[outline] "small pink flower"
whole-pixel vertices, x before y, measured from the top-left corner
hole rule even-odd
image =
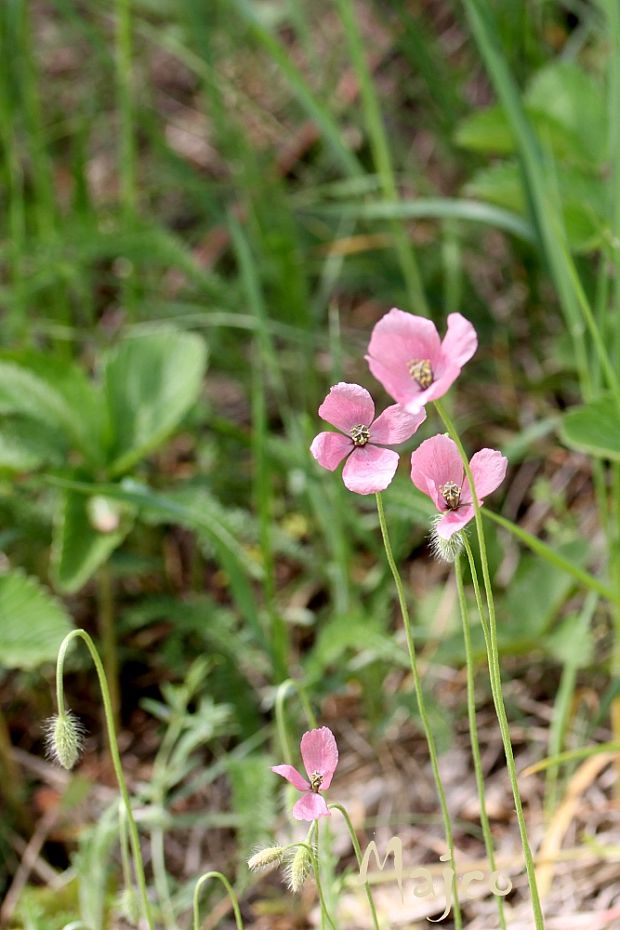
[[[458,313],[447,315],[447,333],[441,342],[435,325],[431,320],[393,308],[377,322],[372,333],[366,357],[372,373],[394,399],[411,414],[415,414],[423,408],[425,404],[444,395],[460,373],[462,367],[473,355],[477,347],[477,334],[471,323]]]
[[[441,434],[424,441],[411,455],[411,479],[417,488],[431,498],[443,516],[436,525],[436,533],[444,539],[448,539],[457,531],[463,528],[474,516],[470,489],[456,444],[448,435]],[[506,475],[507,459],[500,452],[485,448],[474,454],[469,462],[479,503],[483,504],[483,499],[500,485]]]
[[[426,417],[425,410],[418,411],[416,415],[407,414],[399,405],[392,405],[375,419],[374,403],[368,391],[359,385],[341,382],[332,387],[318,411],[320,417],[339,429],[341,433],[323,432],[317,435],[311,444],[311,453],[321,466],[331,471],[335,470],[343,459],[348,456],[342,475],[345,486],[351,491],[360,494],[368,494],[382,491],[390,484],[397,468],[399,457],[396,452],[383,446],[402,443],[412,436]]]
[[[304,794],[294,805],[293,816],[299,820],[311,821],[323,816],[331,816],[325,801],[319,792],[328,789],[338,762],[338,751],[334,735],[328,727],[321,727],[304,733],[300,745],[301,755],[308,776],[309,782],[292,766],[285,764],[272,767],[272,771],[282,776]]]

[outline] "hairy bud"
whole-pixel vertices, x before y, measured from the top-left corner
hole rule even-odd
[[[253,871],[268,871],[280,865],[284,852],[283,847],[277,846],[257,850],[248,860],[248,867]]]
[[[463,549],[464,545],[464,539],[463,535],[466,530],[460,530],[456,532],[448,539],[441,537],[437,532],[436,526],[443,515],[439,514],[434,521],[430,535],[430,547],[436,559],[450,563],[454,562]]]
[[[82,750],[84,730],[82,724],[69,709],[62,713],[51,717],[45,722],[45,733],[46,747],[48,755],[63,767],[68,770],[72,769],[76,763]]]
[[[288,886],[292,892],[297,893],[301,890],[312,869],[312,857],[310,852],[306,845],[299,845],[287,863],[286,874],[286,878]]]

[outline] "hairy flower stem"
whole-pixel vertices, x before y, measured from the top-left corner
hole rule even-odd
[[[196,883],[193,896],[193,930],[200,930],[200,894],[204,885],[212,879],[217,879],[223,884],[225,888],[233,909],[237,930],[244,930],[244,924],[241,915],[238,899],[235,892],[227,878],[220,871],[209,871],[201,876]]]
[[[479,545],[489,622],[489,634],[487,642],[488,663],[492,694],[502,739],[509,777],[513,794],[521,841],[523,850],[536,930],[544,930],[544,920],[537,883],[534,862],[529,843],[519,788],[510,735],[510,731],[503,699],[499,655],[497,639],[497,627],[494,596],[491,582],[486,549],[486,543],[480,507],[468,459],[458,434],[451,419],[439,401],[435,401],[436,408],[449,434],[458,448],[470,488]],[[482,616],[484,612],[473,554],[467,537],[464,533],[464,542],[472,574],[478,608]]]
[[[61,643],[57,659],[56,680],[57,707],[59,715],[65,714],[64,688],[63,679],[64,661],[68,648],[74,639],[81,639],[85,644],[89,652],[97,673],[99,685],[104,707],[104,712],[110,753],[119,789],[124,803],[131,845],[135,873],[138,884],[143,913],[150,930],[156,930],[147,893],[146,881],[137,826],[133,815],[129,793],[122,766],[119,751],[111,697],[102,662],[92,639],[83,629],[76,629],[67,635]]]
[[[120,701],[118,656],[114,615],[114,594],[111,575],[108,565],[103,565],[99,571],[97,577],[97,602],[98,612],[97,616],[98,628],[101,644],[103,663],[106,677],[109,687],[114,724],[118,728],[120,720]]]
[[[494,846],[489,820],[486,808],[486,797],[483,771],[480,753],[476,715],[475,688],[475,672],[471,638],[469,613],[464,590],[461,555],[455,559],[455,572],[460,610],[462,621],[466,656],[467,678],[467,704],[471,746],[475,775],[480,806],[480,818],[489,867],[492,872],[496,870]],[[501,930],[506,930],[506,924],[503,897],[496,896],[499,921]]]
[[[360,845],[348,813],[345,807],[338,803],[333,803],[327,806],[331,809],[336,809],[341,813],[345,821],[347,827],[354,851],[358,865],[361,869],[363,859]],[[369,882],[365,881],[364,886],[372,917],[374,930],[380,930],[380,926],[374,900]]]
[[[441,779],[435,742],[427,712],[417,664],[417,659],[410,618],[403,583],[395,561],[390,541],[381,494],[377,492],[376,499],[380,527],[387,559],[395,584],[406,636],[412,674],[421,722],[427,743],[431,765],[441,810],[446,840],[453,868],[453,909],[455,930],[460,930],[462,923],[457,883],[454,840],[444,787]]]

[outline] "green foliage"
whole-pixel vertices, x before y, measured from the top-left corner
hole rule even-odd
[[[5,668],[32,669],[45,662],[53,661],[63,638],[72,629],[72,624],[64,608],[36,579],[27,576],[19,569],[0,575],[0,666]]]
[[[612,397],[604,397],[596,401],[574,408],[564,415],[560,428],[560,437],[570,447],[597,457],[616,461],[620,461],[620,418],[617,405]]]
[[[110,472],[114,474],[124,473],[164,441],[198,398],[206,364],[206,354],[203,340],[194,335],[167,329],[123,340],[107,358],[104,371],[104,391],[112,429],[112,441],[108,456]]]

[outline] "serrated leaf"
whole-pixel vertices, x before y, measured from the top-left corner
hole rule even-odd
[[[118,528],[103,533],[94,527],[91,507],[93,498],[70,490],[64,492],[60,504],[59,518],[55,524],[52,552],[52,571],[55,584],[64,593],[73,593],[82,587],[123,540],[131,528],[132,522],[131,513],[126,510],[119,514]]]
[[[0,576],[0,665],[5,668],[18,669],[32,669],[45,662],[54,660],[61,641],[72,629],[70,618],[56,599],[35,579],[15,570]]]
[[[574,408],[564,415],[560,428],[560,435],[563,442],[571,448],[603,458],[620,461],[620,415],[617,405],[612,397],[605,397],[591,403]]]
[[[117,474],[124,472],[158,446],[171,433],[198,398],[206,364],[206,350],[204,341],[196,335],[169,329],[163,329],[151,333],[126,339],[110,354],[105,367],[104,387],[113,433],[110,455],[112,471]]]

